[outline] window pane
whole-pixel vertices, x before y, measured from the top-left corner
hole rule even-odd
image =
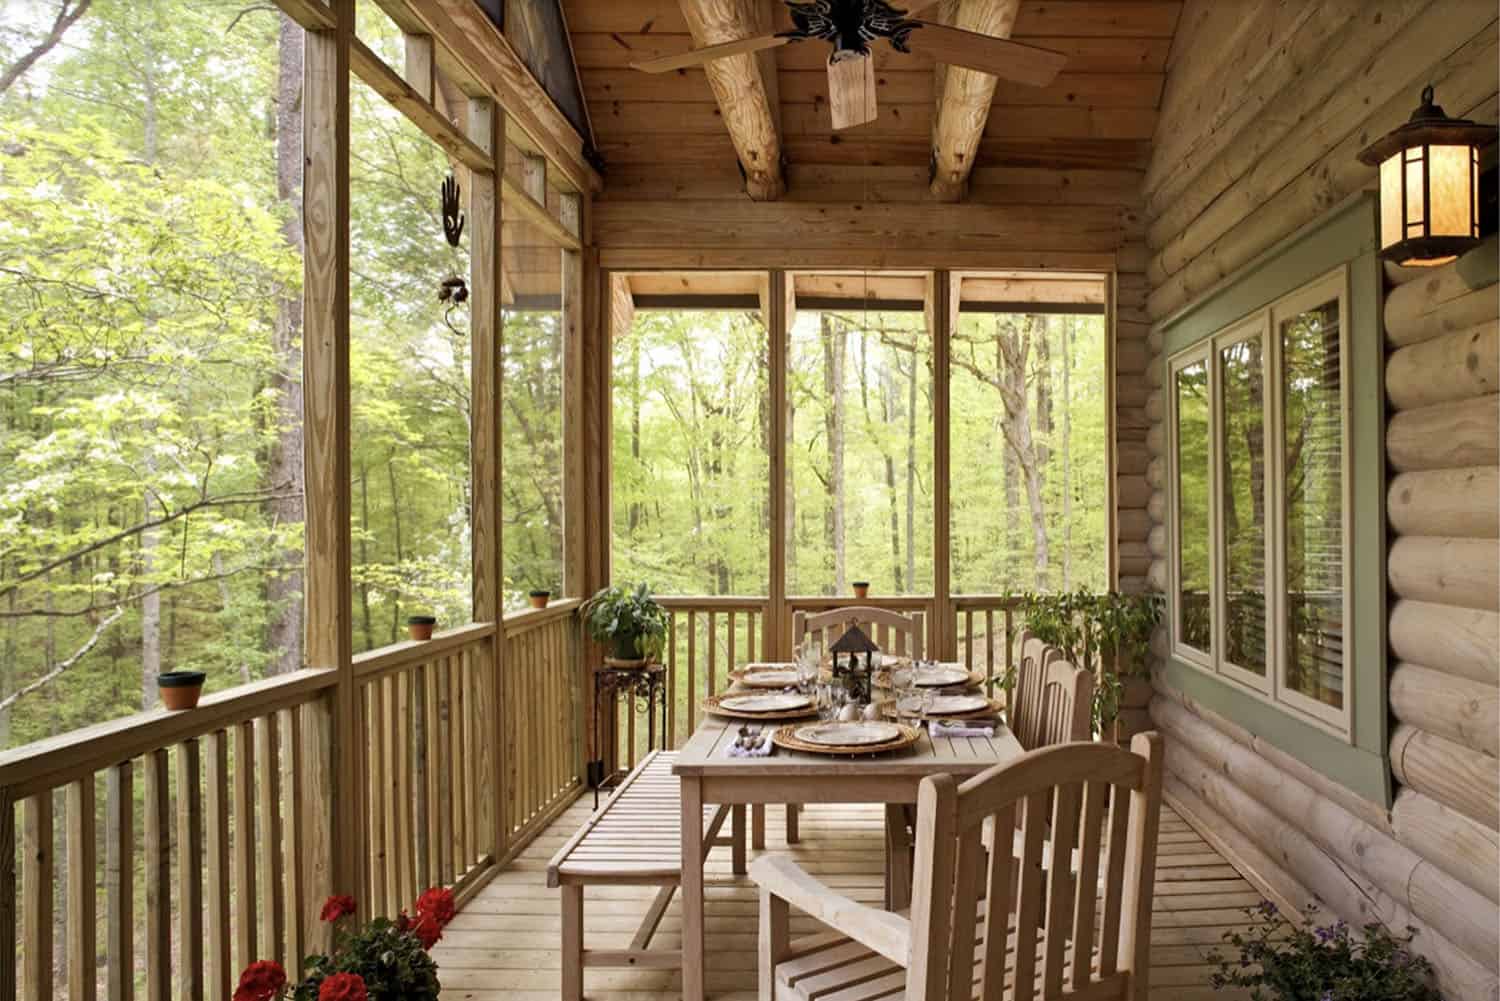
[[[1286,517],[1287,658],[1284,683],[1287,687],[1339,709],[1343,703],[1343,556],[1342,403],[1338,301],[1333,300],[1281,323],[1285,411],[1284,457]]]
[[[528,222],[507,221],[502,226],[502,267],[505,279],[502,288],[502,441],[503,471],[501,493],[504,610],[526,608],[528,592],[536,588],[561,594],[563,582],[563,299],[562,250]]]
[[[471,618],[469,427],[469,315],[467,305],[446,308],[437,298],[438,282],[452,274],[468,278],[468,238],[455,250],[446,243],[437,213],[440,186],[450,170],[444,152],[375,92],[356,80],[351,86],[351,388],[352,563],[353,649],[358,652],[405,640],[407,615],[432,614],[441,629],[463,624]]]
[[[1266,668],[1265,540],[1264,382],[1261,338],[1257,336],[1220,350],[1222,398],[1222,510],[1225,564],[1225,659],[1237,666],[1264,676]]]
[[[1199,361],[1178,371],[1175,378],[1178,469],[1178,574],[1181,642],[1205,652],[1212,652],[1210,601],[1210,498],[1208,369],[1205,361]]]
[[[613,578],[621,582],[647,581],[658,593],[687,595],[763,595],[768,587],[769,519],[769,396],[768,339],[759,311],[644,310],[637,312],[630,330],[616,337],[614,346],[613,447]]]
[[[1014,590],[1107,590],[1107,426],[1104,316],[1096,315],[1028,314],[964,311],[952,342],[950,398],[952,575],[955,594],[998,593]]]
[[[931,345],[921,311],[866,311],[855,303],[848,308],[798,309],[790,335],[788,383],[788,487],[787,586],[791,594],[847,594],[852,581],[870,581],[872,594],[929,594],[932,588],[932,462]]]

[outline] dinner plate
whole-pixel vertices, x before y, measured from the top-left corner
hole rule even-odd
[[[799,684],[800,678],[797,669],[777,668],[748,668],[737,677],[740,683],[752,687],[759,687],[780,688]]]
[[[885,743],[899,739],[902,735],[901,729],[893,724],[881,722],[834,722],[808,725],[796,729],[795,737],[809,743],[830,746],[859,746]]]
[[[776,694],[752,694],[728,696],[719,698],[719,705],[726,709],[742,712],[784,712],[809,706],[811,701],[807,696],[791,693],[780,693]]]
[[[939,695],[931,698],[924,709],[921,697],[913,697],[901,700],[898,706],[901,712],[911,714],[942,715],[949,715],[973,712],[989,708],[991,700],[979,695]]]
[[[920,687],[944,687],[967,683],[970,679],[970,672],[962,667],[943,667],[935,669],[920,670],[915,673],[914,684]]]

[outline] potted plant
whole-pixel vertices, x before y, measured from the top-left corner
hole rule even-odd
[[[160,697],[165,708],[171,711],[179,711],[194,708],[198,704],[206,677],[205,672],[180,670],[161,673],[157,678]]]
[[[550,599],[551,591],[542,589],[530,590],[528,597],[531,609],[542,609],[546,608]]]
[[[664,648],[669,619],[661,605],[655,601],[647,584],[641,583],[633,587],[610,586],[600,590],[587,601],[582,610],[585,623],[592,639],[608,646],[611,660],[629,664],[646,664],[659,658]]]
[[[415,614],[408,616],[407,621],[410,638],[415,641],[423,641],[430,640],[437,620],[433,615]]]
[[[868,581],[854,581],[852,585],[855,597],[862,600],[868,598],[870,585]]]
[[[324,903],[320,918],[333,926],[333,947],[329,954],[315,954],[304,960],[305,977],[293,984],[280,964],[273,961],[252,962],[242,973],[232,1001],[436,1001],[441,992],[436,965],[429,954],[455,913],[452,891],[435,887],[424,892],[414,904],[412,915],[403,910],[394,921],[378,917],[361,928],[346,928],[357,908],[352,896],[331,896]]]
[[[1324,926],[1315,925],[1310,907],[1305,920],[1296,922],[1284,918],[1270,901],[1245,910],[1252,920],[1249,930],[1225,933],[1223,940],[1239,952],[1233,960],[1213,951],[1207,958],[1219,968],[1209,979],[1216,990],[1249,988],[1250,997],[1256,1001],[1440,1001],[1440,993],[1432,986],[1432,964],[1410,951],[1413,931],[1398,937],[1379,923],[1366,924],[1358,938],[1343,920]]]

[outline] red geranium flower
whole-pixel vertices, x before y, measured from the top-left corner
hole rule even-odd
[[[411,924],[410,933],[417,938],[424,949],[429,950],[442,938],[442,925],[431,914],[422,914]]]
[[[243,971],[232,1001],[268,1001],[276,996],[288,983],[285,971],[279,963],[272,961],[258,961],[252,963]]]
[[[334,895],[328,897],[322,908],[320,916],[323,922],[333,922],[345,916],[354,914],[356,910],[356,902],[352,896],[344,895]]]
[[[430,888],[420,895],[415,904],[415,909],[419,917],[431,917],[441,927],[446,926],[452,919],[455,913],[454,897],[450,890],[442,888]]]
[[[325,979],[320,986],[318,997],[320,1001],[368,1001],[365,982],[359,974],[347,973],[336,973]]]

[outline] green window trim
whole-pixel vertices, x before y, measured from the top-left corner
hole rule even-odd
[[[1164,327],[1163,389],[1168,414],[1166,432],[1176,462],[1175,372],[1192,360],[1207,358],[1213,368],[1219,346],[1237,341],[1257,323],[1267,338],[1281,336],[1271,325],[1268,311],[1279,302],[1337,272],[1342,276],[1345,518],[1343,555],[1345,620],[1344,710],[1337,719],[1272,695],[1269,675],[1279,670],[1280,654],[1273,656],[1264,682],[1236,669],[1215,672],[1214,659],[1177,642],[1181,610],[1177,586],[1177,479],[1175,467],[1167,478],[1170,576],[1169,617],[1173,651],[1160,671],[1161,680],[1369,800],[1389,807],[1391,788],[1387,749],[1385,510],[1382,272],[1378,257],[1378,220],[1374,196],[1361,193],[1284,241],[1169,319]]]

